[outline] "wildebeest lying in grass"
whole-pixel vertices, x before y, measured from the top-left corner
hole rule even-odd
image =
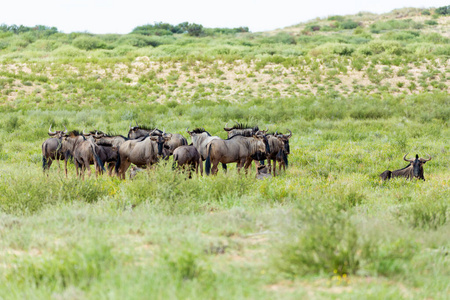
[[[425,181],[424,176],[423,166],[426,162],[431,160],[431,155],[428,159],[420,158],[417,154],[415,159],[406,159],[407,154],[405,154],[403,158],[406,161],[410,163],[410,164],[402,169],[397,170],[393,171],[387,170],[383,172],[380,176],[383,181],[388,180],[395,177],[404,177],[408,179],[412,179],[414,178],[421,179]]]
[[[175,169],[175,167],[187,169],[190,179],[191,177],[191,172],[194,168],[197,175],[200,166],[200,172],[203,176],[203,166],[202,159],[198,151],[193,145],[187,146],[181,146],[175,149],[173,153],[173,161],[174,159],[173,165]]]
[[[273,176],[268,172],[270,171],[269,167],[264,165],[259,165],[257,169],[256,179],[260,179],[261,180],[266,178],[270,178]]]

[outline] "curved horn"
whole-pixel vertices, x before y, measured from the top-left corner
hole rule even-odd
[[[50,125],[49,129],[49,133],[52,134],[56,134],[56,132],[52,132],[51,129],[52,125]]]
[[[266,128],[265,132],[269,131],[268,130],[268,126],[266,124]]]
[[[139,127],[138,123],[137,122],[138,121],[135,121],[136,123],[136,127]]]
[[[224,128],[225,131],[229,131],[233,129],[232,128],[228,128],[227,124],[228,126],[228,122],[227,122]]]
[[[406,162],[411,162],[414,160],[410,159],[406,159],[406,157],[408,154],[408,153],[404,155],[403,160],[408,161]]]
[[[429,157],[428,159],[420,158],[421,161],[424,162],[430,161],[432,159],[431,155],[427,154]]]
[[[188,129],[190,127],[187,127],[186,130],[187,133],[190,133]]]
[[[287,130],[291,133],[288,135],[284,135],[288,138],[290,138],[292,135],[292,131],[288,129]]]
[[[68,131],[65,125],[64,126],[65,130],[64,133],[68,133]]]
[[[130,130],[132,128],[131,124],[132,124],[130,121],[129,128]]]

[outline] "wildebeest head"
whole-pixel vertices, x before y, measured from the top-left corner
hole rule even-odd
[[[144,136],[148,134],[153,135],[161,134],[163,132],[155,127],[154,127],[139,125],[136,121],[136,126],[131,126],[131,122],[129,126],[128,138],[131,139],[136,139],[140,137]]]
[[[288,129],[287,130],[291,133],[287,134],[278,134],[276,131],[275,135],[278,139],[282,141],[284,145],[284,150],[285,154],[290,154],[290,151],[289,140],[292,136],[292,132]]]
[[[265,136],[261,135],[253,135],[255,149],[254,154],[251,155],[252,159],[259,161],[264,160],[267,158],[267,153],[270,153],[270,149],[268,145],[267,139]],[[269,151],[266,150],[269,149]]]
[[[260,131],[258,126],[249,126],[245,124],[236,122],[236,125],[232,127],[227,127],[228,123],[227,122],[223,130],[227,131],[228,138],[231,138],[236,135],[241,135],[246,137],[250,137],[256,134],[260,133],[265,134],[266,131]]]
[[[52,125],[50,125],[48,133],[49,136],[53,137],[62,138],[66,133],[67,135],[68,131],[66,127],[65,126],[64,124],[65,131],[58,131],[52,132],[51,129]]]
[[[165,145],[164,144],[171,139],[172,135],[173,134],[166,134],[164,130],[163,133],[158,135],[152,136],[150,136],[150,139],[158,144],[158,155],[161,156],[163,155],[163,149]]]
[[[426,162],[431,160],[431,156],[429,155],[428,154],[429,158],[428,159],[420,158],[416,153],[416,158],[414,159],[408,159],[406,158],[407,154],[406,153],[403,159],[406,161],[410,163],[413,169],[413,176],[416,178],[421,178],[421,174],[423,174],[423,164],[427,163]]]

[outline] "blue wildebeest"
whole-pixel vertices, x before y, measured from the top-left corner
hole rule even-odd
[[[267,136],[269,143],[271,152],[267,155],[268,161],[269,172],[276,176],[276,163],[279,162],[279,172],[283,166],[284,171],[288,165],[288,160],[287,156],[290,152],[289,140],[292,135],[292,133],[288,128],[289,134],[283,134],[276,132],[273,134],[268,134]]]
[[[428,159],[420,158],[417,154],[415,159],[406,159],[407,154],[405,154],[403,158],[406,161],[411,163],[402,169],[397,170],[393,171],[387,170],[383,172],[380,176],[383,181],[388,180],[392,178],[399,177],[404,177],[410,179],[416,178],[417,179],[421,179],[425,181],[424,176],[423,166],[426,162],[431,160],[431,155]]]
[[[132,163],[139,167],[149,167],[154,164],[158,163],[158,156],[162,156],[163,152],[162,153],[163,147],[159,147],[157,141],[160,136],[154,136],[148,135],[144,137],[136,140],[129,140],[124,142],[119,148],[119,154],[118,159],[115,166],[115,170],[118,177],[125,180],[125,174],[129,167]]]
[[[200,166],[200,172],[203,176],[203,166],[202,159],[198,151],[192,144],[188,146],[181,146],[176,149],[173,154],[173,167],[183,168],[188,170],[189,178],[191,178],[191,172],[194,168],[197,175]]]
[[[225,164],[232,163],[237,163],[237,167],[238,173],[243,166],[247,172],[247,170],[253,160],[260,161],[266,159],[266,150],[267,146],[264,142],[264,138],[260,136],[255,135],[251,137],[246,137],[239,135],[237,135],[227,140],[217,139],[212,140],[207,146],[207,157],[205,165],[206,173],[208,176],[212,171],[212,174],[216,174],[218,170],[217,167],[219,163]]]
[[[229,139],[230,138],[236,135],[241,135],[246,137],[250,137],[256,134],[260,133],[264,134],[267,132],[267,128],[265,131],[260,131],[258,126],[249,126],[245,124],[236,122],[236,125],[232,127],[227,127],[228,123],[225,125],[224,129],[227,133]]]
[[[70,153],[63,146],[62,140],[63,136],[67,133],[67,128],[65,126],[65,131],[54,131],[56,132],[51,131],[51,124],[49,129],[48,134],[52,138],[48,138],[42,145],[42,154],[43,168],[44,172],[49,169],[55,159],[58,163],[58,170],[60,167],[59,160],[65,160],[65,173],[67,177],[67,161],[70,157]]]
[[[165,146],[167,144],[168,156],[172,155],[174,150],[179,146],[188,145],[186,138],[180,134],[175,133],[171,134],[172,133],[166,133],[165,130],[162,131],[156,128],[152,128],[147,126],[139,125],[136,122],[136,126],[132,127],[130,123],[130,128],[128,134],[128,139],[136,139],[144,136],[148,134],[155,136],[159,135],[166,139],[170,134],[170,140],[166,140]]]
[[[84,173],[87,168],[89,177],[91,175],[91,171],[90,164],[94,164],[96,175],[105,171],[103,164],[98,155],[99,148],[93,141],[89,140],[81,133],[75,130],[74,130],[67,134],[63,138],[63,146],[69,150],[74,159],[74,162],[76,169],[77,176],[80,176],[84,181]],[[81,169],[79,174],[79,168]]]
[[[222,139],[218,136],[213,136],[203,128],[196,128],[192,131],[187,130],[190,128],[186,128],[187,133],[191,136],[192,143],[199,153],[201,157],[202,161],[205,161],[207,157],[207,144],[213,140],[217,139],[221,140]],[[227,169],[226,164],[222,164],[223,169],[226,171]]]

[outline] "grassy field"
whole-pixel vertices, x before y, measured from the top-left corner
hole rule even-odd
[[[48,28],[17,33],[6,30],[0,33],[0,299],[266,299],[333,298],[378,299],[447,299],[450,292],[450,237],[449,98],[450,17],[437,15],[433,9],[400,9],[384,15],[335,16],[272,32],[223,34],[208,30],[200,37],[177,34],[162,36],[138,34],[118,35],[62,34]],[[73,164],[69,166],[69,179],[53,164],[48,176],[43,176],[41,147],[51,123],[54,129],[100,130],[126,135],[131,121],[183,134],[190,141],[185,129],[201,127],[225,139],[224,124],[240,121],[276,131],[293,130],[288,170],[277,177],[257,182],[253,168],[248,175],[237,175],[234,166],[214,177],[188,177],[172,171],[171,161],[139,174],[134,181],[106,177],[77,180]],[[404,168],[403,155],[409,152],[409,156],[430,154],[433,159],[424,165],[426,182],[397,179],[382,183],[378,176],[382,171]]]

